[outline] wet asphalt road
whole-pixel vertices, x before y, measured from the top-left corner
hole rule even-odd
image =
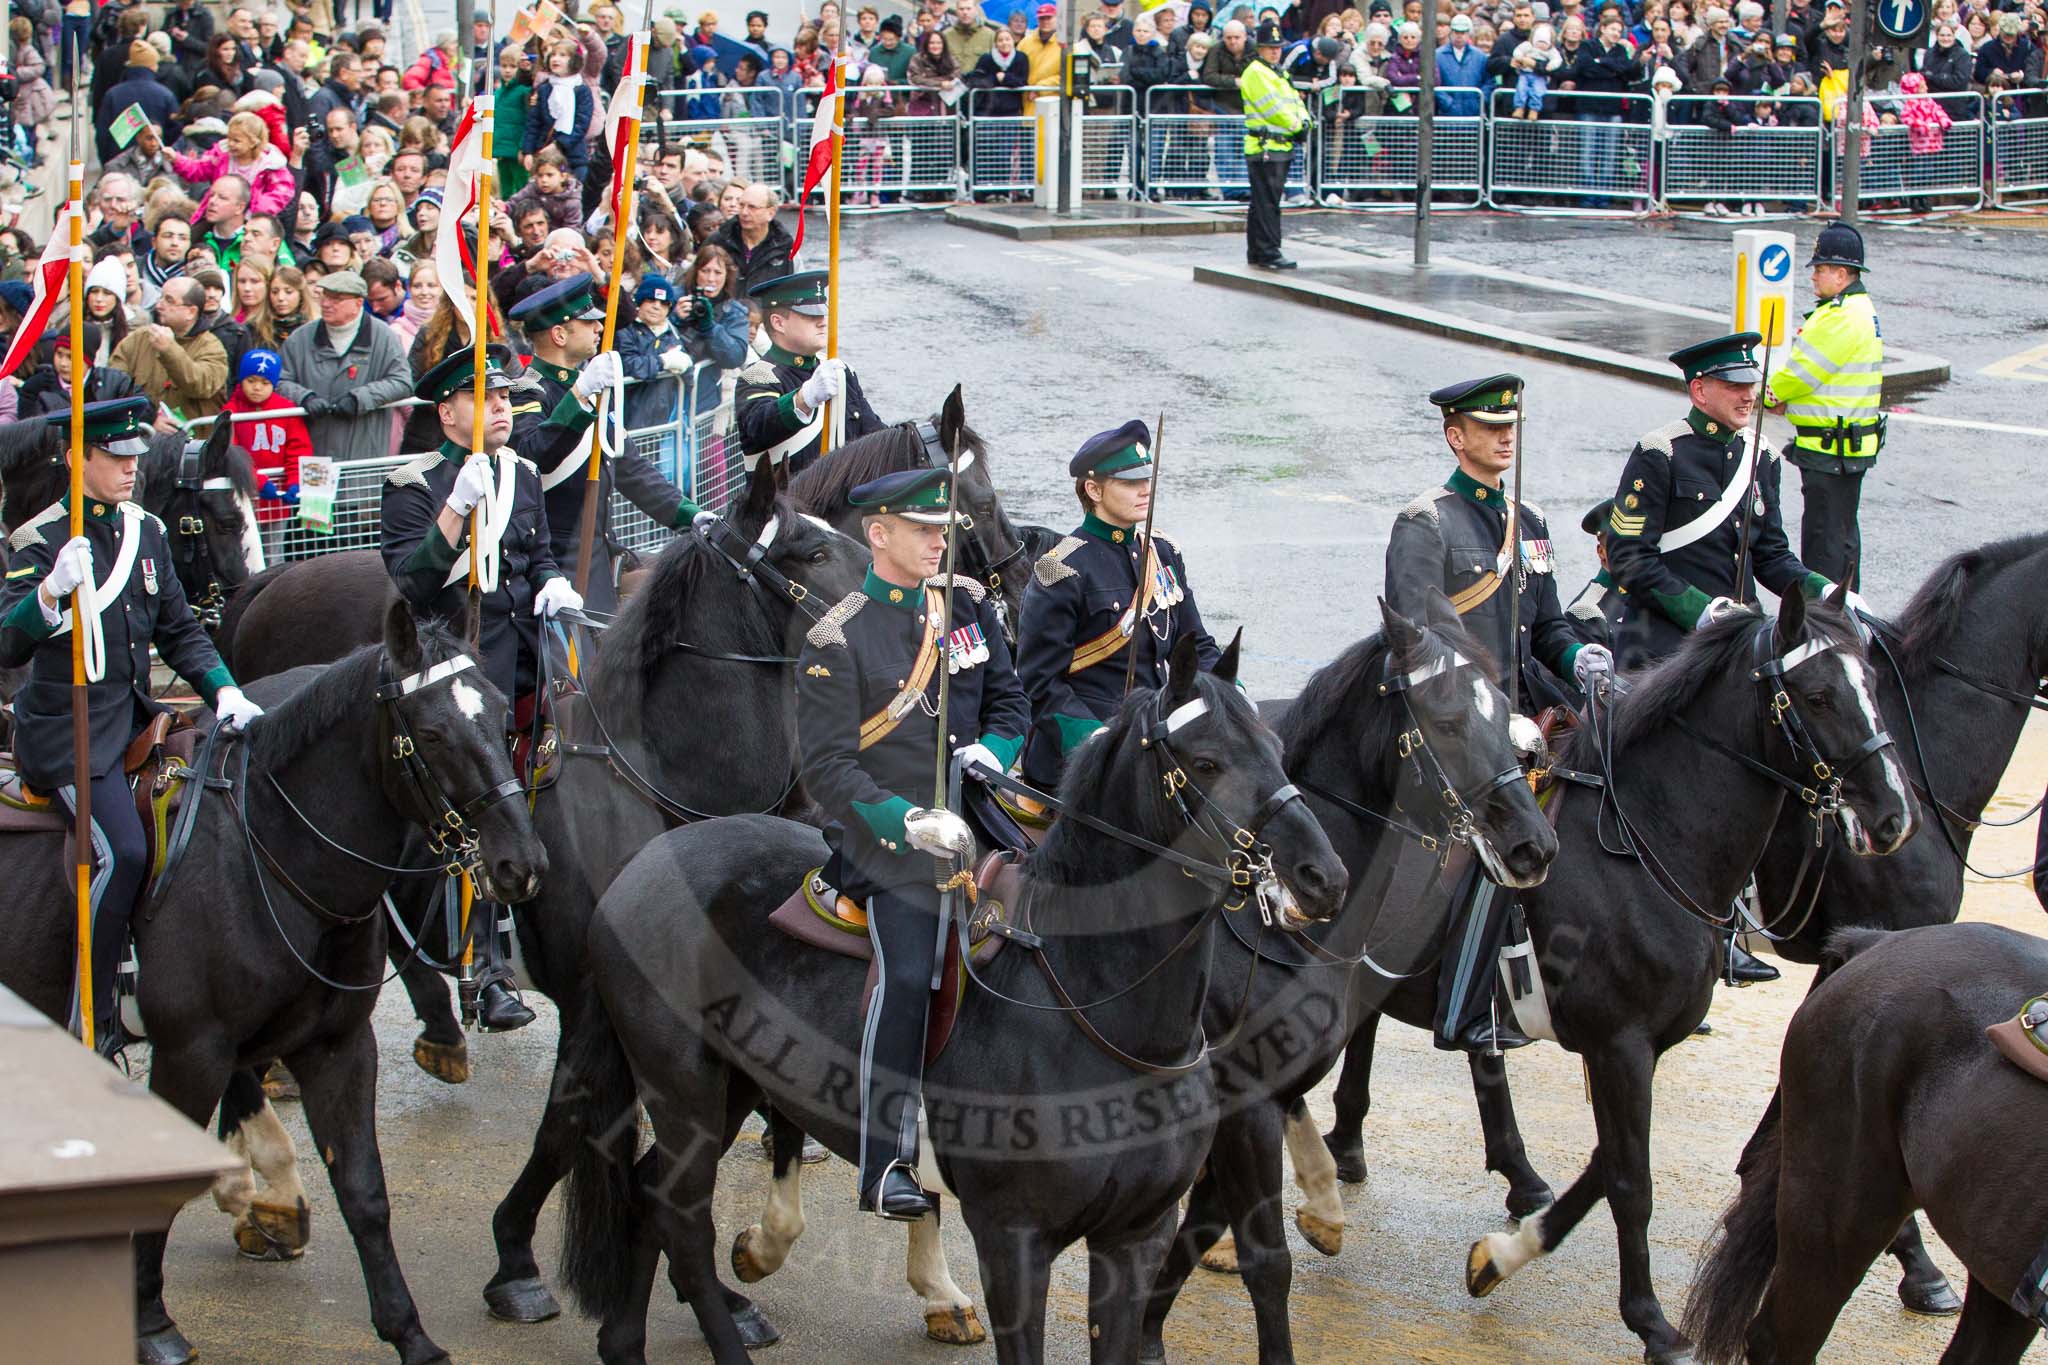
[[[1443,382],[1512,367],[1532,381],[1528,497],[1552,510],[1567,598],[1593,569],[1591,545],[1573,530],[1580,511],[1606,494],[1635,434],[1679,415],[1676,393],[1189,283],[1190,261],[1238,259],[1238,237],[1051,245],[1015,243],[902,215],[848,226],[845,348],[884,418],[930,412],[958,379],[1014,516],[1063,526],[1075,517],[1064,462],[1086,434],[1168,410],[1160,524],[1181,543],[1212,629],[1246,627],[1254,692],[1290,691],[1316,665],[1374,626],[1386,530],[1398,508],[1450,468],[1425,392]],[[1501,1184],[1482,1171],[1466,1071],[1415,1032],[1391,1024],[1381,1032],[1379,1103],[1367,1127],[1372,1183],[1344,1191],[1352,1225],[1343,1255],[1325,1260],[1294,1238],[1296,1346],[1302,1360],[1612,1362],[1639,1359],[1639,1344],[1618,1322],[1611,1219],[1599,1208],[1567,1247],[1483,1303],[1466,1299],[1459,1281],[1466,1243],[1501,1224]],[[381,1132],[398,1246],[430,1333],[459,1360],[542,1362],[594,1359],[592,1325],[570,1314],[538,1328],[491,1322],[477,1293],[491,1269],[489,1210],[522,1161],[552,1060],[553,1012],[520,1034],[475,1040],[473,1082],[449,1089],[411,1066],[409,1009],[395,991],[379,1004]],[[2038,427],[2038,382],[1978,375],[1980,368],[2043,342],[2042,293],[2048,242],[2029,233],[1874,233],[1877,293],[1888,337],[1951,358],[1957,380],[1915,407],[1938,415]],[[238,1262],[220,1217],[202,1200],[176,1226],[169,1263],[171,1309],[209,1362],[380,1361],[354,1256],[292,1106],[311,1193],[316,1241],[300,1264]],[[1734,1186],[1729,1170],[1769,1092],[1777,1040],[1806,980],[1795,968],[1784,983],[1717,1001],[1713,1038],[1678,1049],[1660,1072],[1653,1268],[1675,1317],[1694,1253]],[[2033,494],[2048,440],[1898,424],[1863,504],[1870,599],[1894,607],[1945,553],[2041,525]],[[994,1359],[924,1343],[915,1299],[902,1287],[902,1235],[853,1213],[851,1169],[835,1161],[808,1177],[810,1228],[788,1265],[755,1295],[787,1336],[765,1361]],[[1554,278],[1585,272],[1611,290],[1651,283],[1693,303],[1718,301],[1727,265],[1722,230],[1469,220],[1444,224],[1439,251],[1473,261],[1523,259]],[[1575,1059],[1544,1045],[1514,1058],[1522,1121],[1536,1167],[1561,1187],[1594,1141]],[[1831,1360],[1932,1361],[1949,1328],[1900,1314],[1881,1265],[1844,1315]],[[1251,1359],[1249,1307],[1236,1280],[1198,1274],[1167,1332],[1176,1361]],[[1288,219],[1306,265],[1332,251],[1400,246],[1406,224],[1319,213]],[[720,1246],[755,1216],[767,1169],[744,1140],[721,1171]],[[1085,1359],[1084,1269],[1070,1254],[1056,1271],[1050,1357]],[[658,1293],[651,1359],[703,1359],[690,1316]],[[2009,887],[1973,887],[1970,913],[2033,928],[2031,901]],[[2040,792],[2048,737],[2035,729],[2006,789]],[[976,1293],[971,1244],[955,1219],[945,1237],[956,1279]],[[555,1262],[553,1204],[539,1240],[544,1267]]]

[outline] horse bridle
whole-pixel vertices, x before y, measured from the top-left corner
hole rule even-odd
[[[443,869],[450,877],[467,870],[479,884],[483,879],[479,836],[474,823],[500,802],[524,794],[524,786],[517,774],[488,788],[458,806],[419,753],[410,722],[399,702],[425,688],[453,678],[476,665],[470,655],[460,654],[400,679],[380,673],[380,685],[373,697],[380,703],[380,739],[397,765],[401,789],[415,805],[411,814],[427,831],[429,845],[443,861]]]
[[[1014,546],[999,555],[994,547],[983,543],[975,518],[963,513],[958,517],[962,528],[969,533],[966,543],[974,555],[961,566],[968,575],[984,583],[993,595],[999,612],[1004,612],[1002,591],[1003,575],[1015,561],[1027,554],[1028,546],[1022,537],[1017,537]],[[953,463],[943,445],[936,425],[930,419],[916,423],[916,430],[928,462],[933,468],[952,469]]]
[[[204,476],[205,441],[188,440],[179,459],[172,492],[175,503],[167,503],[166,511],[175,514],[165,518],[174,564],[182,582],[203,584],[203,592],[187,592],[188,604],[197,618],[209,631],[218,630],[227,597],[209,540],[205,493],[233,489],[232,481],[224,477],[209,479]]]

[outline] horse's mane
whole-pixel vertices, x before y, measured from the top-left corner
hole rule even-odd
[[[792,479],[787,493],[800,510],[825,517],[847,505],[851,490],[885,474],[924,466],[929,461],[915,422],[904,422],[851,440]],[[980,437],[969,427],[962,427],[962,451],[985,460],[987,451]]]
[[[2037,533],[1998,541],[1953,555],[1942,563],[1917,591],[1894,623],[1902,642],[1900,648],[1902,666],[1918,672],[1931,666],[1933,657],[1947,647],[1960,623],[1966,598],[1981,579],[2048,548],[2048,533]]]
[[[640,715],[659,666],[681,636],[693,596],[711,575],[732,573],[726,561],[701,537],[689,533],[672,540],[654,562],[646,580],[625,603],[604,636],[600,666],[592,671],[588,685],[602,715],[613,717]],[[692,640],[691,644],[719,646],[741,654],[776,655],[786,652],[779,625],[765,610],[749,606],[756,594],[744,590],[736,593],[733,609],[719,616],[732,634],[718,641]],[[773,515],[783,523],[797,514],[789,498],[777,497]]]
[[[1365,752],[1392,752],[1398,708],[1380,707],[1361,708],[1361,699],[1372,700],[1384,671],[1388,648],[1383,630],[1355,643],[1313,675],[1276,727],[1285,747],[1285,762],[1289,772],[1306,761],[1312,748],[1332,725],[1366,711],[1372,732],[1366,736]],[[1498,671],[1487,650],[1462,627],[1432,622],[1428,628],[1439,647],[1454,650],[1493,677]]]
[[[1761,617],[1750,612],[1701,626],[1687,635],[1674,655],[1629,678],[1631,690],[1608,701],[1612,711],[1612,750],[1621,751],[1650,734],[1666,729],[1709,686],[1727,676],[1746,677],[1752,667],[1751,643]],[[1839,644],[1858,647],[1854,631],[1843,613],[1818,601],[1805,604],[1807,631]],[[1566,747],[1565,757],[1573,766],[1596,771],[1599,761],[1595,725],[1580,726]]]
[[[251,768],[271,770],[290,761],[342,722],[363,716],[372,706],[385,656],[382,642],[363,646],[320,671],[317,676],[265,714],[247,731]],[[416,626],[422,655],[430,664],[464,653],[464,643],[436,622],[421,619]]]
[[[175,483],[179,463],[188,439],[184,433],[157,433],[152,439],[150,449],[138,463],[138,501],[145,501],[154,496],[158,487]],[[225,475],[232,483],[234,490],[253,503],[260,487],[250,451],[230,441],[224,453],[226,468]]]

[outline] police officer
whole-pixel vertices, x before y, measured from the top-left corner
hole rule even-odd
[[[1564,611],[1574,631],[1582,641],[1611,648],[1621,619],[1624,596],[1612,576],[1608,560],[1607,527],[1614,504],[1611,497],[1590,509],[1580,522],[1582,531],[1593,537],[1600,568]]]
[[[1303,99],[1278,68],[1284,42],[1279,23],[1269,20],[1259,22],[1254,36],[1255,57],[1236,78],[1244,113],[1243,152],[1249,168],[1250,204],[1247,219],[1247,261],[1252,266],[1278,270],[1295,269],[1296,262],[1281,255],[1281,206],[1289,167],[1301,140],[1306,137],[1312,123]]]
[[[1804,564],[1838,582],[1848,577],[1860,561],[1859,503],[1863,477],[1873,468],[1887,432],[1881,406],[1883,347],[1878,317],[1861,277],[1866,267],[1864,243],[1856,227],[1835,222],[1820,231],[1809,266],[1817,302],[1805,320],[1785,362],[1771,374],[1766,406],[1789,417],[1796,435],[1788,459],[1801,470],[1804,499],[1800,552]]]
[[[1464,626],[1500,665],[1495,683],[1530,709],[1569,702],[1555,678],[1573,678],[1584,689],[1598,673],[1612,671],[1612,657],[1603,645],[1581,641],[1559,605],[1550,535],[1540,508],[1513,500],[1502,482],[1517,457],[1517,424],[1523,380],[1503,374],[1445,386],[1428,395],[1441,412],[1444,437],[1457,463],[1447,482],[1420,495],[1398,516],[1388,545],[1385,578],[1389,604],[1412,619],[1424,619],[1432,587],[1448,595]],[[1473,861],[1453,895],[1453,918],[1440,968],[1435,1032],[1438,1047],[1487,1052],[1526,1045],[1529,1041],[1494,1004],[1494,967],[1510,927],[1511,903]],[[1519,623],[1512,621],[1512,593],[1519,596]]]
[[[762,357],[741,370],[735,398],[737,428],[749,469],[761,458],[784,464],[789,478],[801,473],[824,452],[824,406],[829,402],[844,402],[847,439],[880,431],[885,425],[868,404],[857,377],[841,358],[817,359],[826,342],[827,271],[805,271],[762,282],[748,291],[763,309],[763,326],[770,343]]]
[[[380,549],[399,591],[416,610],[448,619],[460,619],[469,609],[467,581],[471,562],[471,512],[484,505],[486,575],[495,560],[496,583],[484,582],[476,627],[485,675],[513,702],[512,722],[517,732],[532,726],[535,709],[542,621],[583,603],[553,557],[547,516],[536,467],[503,446],[511,435],[509,352],[499,345],[487,349],[484,445],[498,454],[471,453],[476,356],[473,347],[454,351],[420,377],[415,394],[434,406],[444,434],[440,446],[397,467],[387,478],[381,505]],[[476,936],[485,965],[480,1003],[482,1026],[493,1031],[521,1027],[535,1017],[506,985],[511,973],[498,959],[496,933]]]
[[[535,291],[516,304],[510,314],[522,326],[534,351],[527,375],[538,384],[540,420],[523,425],[517,411],[521,396],[515,388],[512,447],[535,465],[541,475],[554,560],[566,572],[574,572],[580,554],[582,511],[587,496],[589,435],[599,394],[619,382],[623,373],[617,353],[597,354],[604,311],[589,275],[578,275]],[[700,509],[635,448],[602,456],[595,507],[591,571],[586,584],[589,610],[609,614],[617,610],[616,552],[611,538],[613,487],[658,526],[686,529]]]
[[[899,472],[859,486],[850,494],[874,560],[861,589],[841,600],[809,631],[797,668],[797,724],[803,783],[833,821],[826,835],[837,851],[842,891],[865,904],[879,972],[863,1035],[860,1206],[889,1219],[915,1220],[935,1206],[916,1179],[918,1118],[926,1012],[939,925],[938,884],[953,861],[974,853],[974,832],[958,814],[928,808],[939,744],[974,767],[1005,771],[1019,752],[1029,712],[999,623],[980,583],[955,577],[950,620],[942,617],[950,472],[942,468]],[[950,670],[947,734],[940,735],[936,717],[938,680]]]
[[[1151,689],[1165,684],[1171,648],[1182,638],[1194,638],[1202,669],[1212,668],[1220,653],[1201,620],[1180,551],[1158,533],[1148,551],[1142,533],[1153,494],[1151,436],[1145,423],[1135,420],[1087,439],[1068,466],[1084,516],[1078,528],[1039,559],[1023,601],[1018,630],[1017,669],[1033,711],[1024,757],[1025,780],[1047,792],[1056,788],[1067,754],[1116,715],[1125,697],[1129,648],[1138,652],[1131,685]]]
[[[74,981],[70,1025],[82,1037],[84,1013],[93,1010],[96,1047],[109,1056],[122,1046],[114,989],[134,904],[147,876],[147,845],[122,763],[126,747],[162,707],[151,698],[150,647],[195,690],[229,731],[238,731],[263,712],[240,691],[182,594],[164,525],[133,502],[137,458],[149,448],[155,404],[141,394],[85,405],[84,533],[64,540],[70,509],[69,494],[20,525],[9,541],[10,559],[0,594],[0,666],[29,668],[28,678],[13,701],[16,761],[25,787],[34,795],[58,795],[75,817],[76,799],[72,714],[72,592],[91,581],[106,664],[102,678],[88,683],[90,799],[96,861],[90,889],[92,1000],[84,1000]],[[45,417],[50,426],[69,427],[68,409]]]

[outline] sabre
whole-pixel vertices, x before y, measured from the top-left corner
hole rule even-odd
[[[1152,493],[1142,534],[1144,553],[1141,559],[1141,574],[1149,567],[1156,575],[1159,566],[1155,555],[1153,535],[1159,495],[1159,475],[1165,417],[1163,410],[1154,431],[1152,454]],[[1131,639],[1127,647],[1127,658],[1123,695],[1127,699],[1134,685],[1137,649],[1137,629],[1142,623],[1136,616],[1138,604],[1146,598],[1146,585],[1141,581],[1133,605],[1134,616]]]
[[[1508,671],[1508,694],[1511,716],[1520,714],[1519,696],[1523,661],[1523,647],[1520,640],[1520,599],[1523,577],[1520,547],[1519,516],[1522,497],[1522,472],[1524,452],[1524,425],[1526,406],[1526,385],[1516,404],[1514,461],[1512,467],[1512,496],[1508,514],[1508,568],[1514,579],[1509,583],[1510,644],[1514,657]]]
[[[95,1047],[95,983],[91,968],[91,885],[92,841],[85,833],[91,826],[90,710],[85,651],[87,600],[83,582],[72,596],[72,708],[74,759],[75,866],[77,975],[83,1043],[89,1050]],[[69,536],[77,539],[84,532],[84,399],[82,191],[84,167],[80,140],[78,62],[74,61],[71,100],[67,212],[70,250],[67,268],[71,368],[69,448]]]
[[[1759,321],[1763,336],[1764,351],[1757,399],[1750,434],[1750,466],[1747,487],[1742,502],[1736,578],[1734,582],[1737,602],[1745,601],[1750,559],[1750,537],[1756,488],[1762,456],[1761,435],[1773,345],[1778,331],[1783,325],[1782,299],[1774,297],[1759,299]]]

